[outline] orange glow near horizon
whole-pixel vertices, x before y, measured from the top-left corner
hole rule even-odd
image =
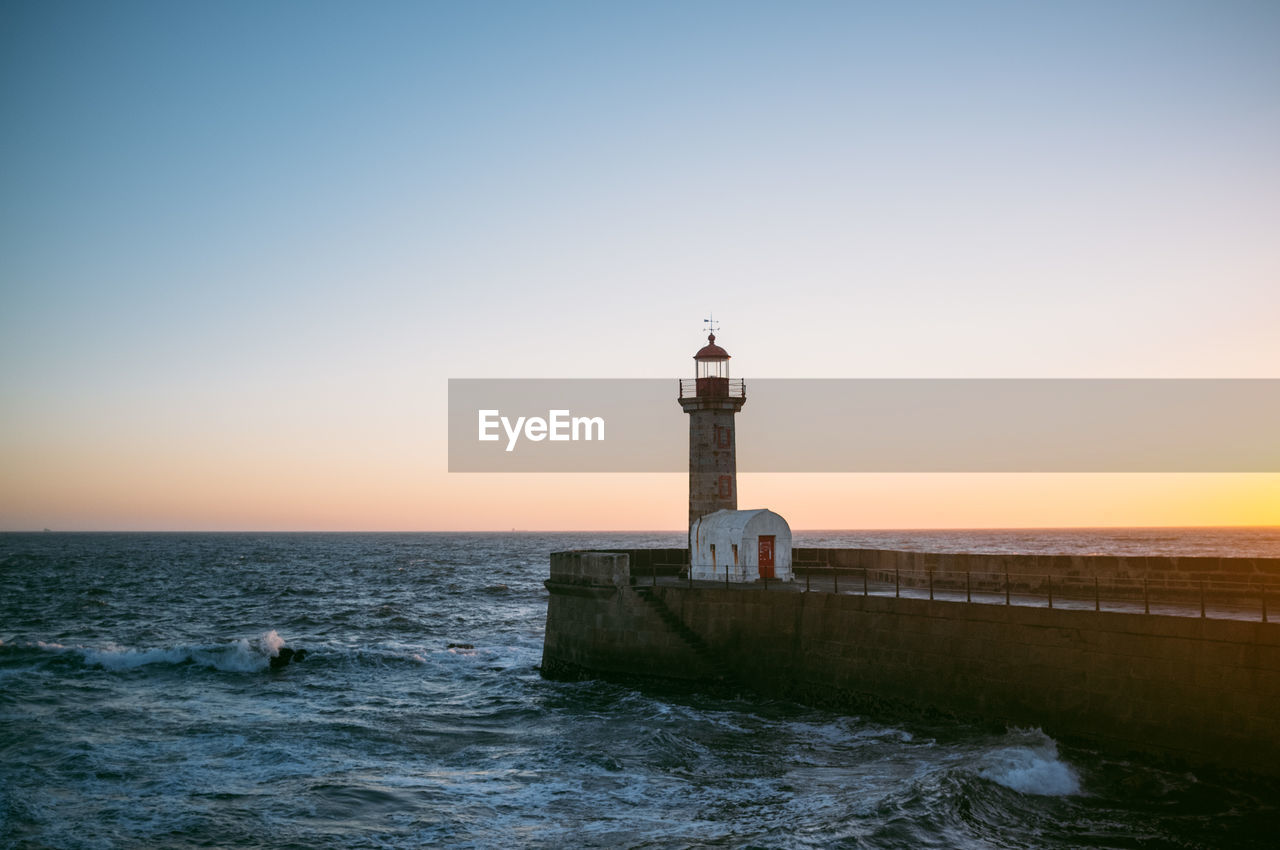
[[[451,474],[444,470],[443,432],[413,431],[388,417],[375,428],[360,419],[335,416],[316,423],[260,418],[212,426],[195,418],[148,424],[130,409],[111,420],[100,414],[92,439],[85,439],[72,416],[44,429],[31,428],[0,449],[0,530],[423,530],[680,530],[687,512],[687,476],[680,473],[624,474]],[[1280,474],[750,474],[739,476],[739,506],[768,507],[785,516],[794,529],[955,528],[1280,525]]]
[[[259,457],[239,468],[208,458],[163,458],[161,464],[118,455],[109,460],[88,451],[79,456],[65,455],[57,463],[14,464],[0,498],[3,530],[308,530],[327,531],[574,530],[680,530],[687,505],[687,477],[682,474],[474,474],[422,473],[407,464],[350,461],[319,468],[296,456]],[[740,507],[769,507],[786,517],[794,529],[860,529],[1280,525],[1280,474],[992,474],[745,474],[740,477]]]

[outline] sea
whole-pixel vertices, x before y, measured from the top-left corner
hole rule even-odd
[[[0,534],[0,847],[13,848],[524,848],[598,847],[665,848],[1274,848],[1280,846],[1280,786],[1252,778],[1180,768],[1070,745],[1033,728],[999,728],[889,714],[850,716],[739,692],[646,682],[553,682],[540,677],[549,553],[557,550],[682,545],[682,533],[49,533]],[[1280,529],[797,532],[795,545],[900,548],[934,551],[1280,556]],[[303,660],[272,670],[281,647],[307,650]]]

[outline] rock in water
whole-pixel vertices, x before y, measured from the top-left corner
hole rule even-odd
[[[294,650],[288,647],[281,647],[276,655],[269,659],[269,665],[271,670],[279,670],[284,668],[292,661],[302,661],[306,654],[306,650]]]

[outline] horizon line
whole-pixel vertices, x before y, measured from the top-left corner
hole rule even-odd
[[[26,529],[0,529],[0,534],[209,534],[510,534],[687,534],[685,529],[525,529],[521,528],[439,529],[249,529],[243,528],[205,529],[147,529],[143,528],[81,529],[30,528]],[[1083,530],[1200,530],[1223,529],[1280,529],[1280,524],[1146,525],[1117,525],[1021,526],[919,526],[840,528],[810,528],[792,529],[792,533],[931,532],[985,531],[1060,531]]]

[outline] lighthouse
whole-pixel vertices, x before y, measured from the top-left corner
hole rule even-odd
[[[689,526],[701,517],[719,510],[737,510],[735,415],[745,404],[745,387],[742,379],[732,380],[729,374],[730,354],[716,343],[715,328],[712,324],[707,344],[694,355],[695,375],[692,380],[680,380],[680,405],[689,416]]]
[[[735,415],[745,404],[745,382],[729,378],[729,353],[717,344],[713,324],[706,345],[695,354],[695,378],[680,380],[680,405],[690,418],[689,443],[689,525],[690,579],[695,580],[723,580],[727,582],[792,581],[792,533],[786,520],[769,509],[738,510]]]

